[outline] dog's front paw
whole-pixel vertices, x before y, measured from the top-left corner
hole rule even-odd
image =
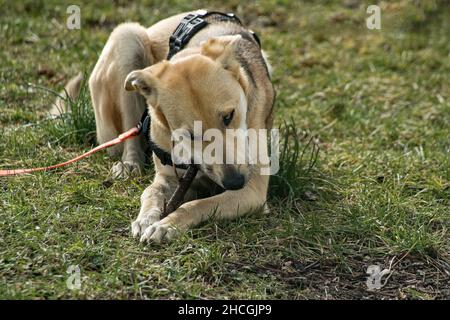
[[[136,162],[130,161],[119,161],[114,164],[110,171],[110,175],[112,179],[126,179],[134,177],[141,176],[143,172],[143,170],[142,165]]]
[[[131,224],[131,229],[133,237],[137,237],[144,234],[145,230],[156,222],[160,220],[161,210],[154,208],[144,214],[140,214],[136,220]]]
[[[145,230],[140,239],[140,242],[153,242],[160,243],[164,241],[167,242],[172,240],[178,235],[181,230],[174,225],[166,219],[164,219],[154,223]]]

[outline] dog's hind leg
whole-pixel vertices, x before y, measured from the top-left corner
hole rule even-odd
[[[80,91],[83,80],[83,74],[79,73],[78,75],[69,80],[64,89],[59,95],[56,99],[49,112],[53,116],[58,116],[64,113],[72,111],[68,107],[66,99],[69,98],[73,100],[77,99]]]
[[[95,113],[98,143],[103,143],[114,138],[119,134],[135,126],[139,121],[146,106],[144,98],[135,93],[131,93],[124,90],[124,82],[127,75],[133,70],[145,68],[154,62],[151,49],[151,43],[145,28],[136,23],[126,23],[120,25],[112,32],[90,77],[89,86]],[[125,141],[125,143],[109,150],[111,155],[121,155],[121,160],[112,167],[111,171],[113,178],[126,177],[140,174],[146,159],[145,150],[147,146],[144,137],[140,136],[133,139]]]

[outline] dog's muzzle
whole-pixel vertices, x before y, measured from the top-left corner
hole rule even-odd
[[[224,175],[222,180],[222,184],[225,189],[228,190],[237,190],[241,189],[245,186],[246,180],[245,176],[241,173],[237,171],[234,167],[230,166],[227,166],[224,171]]]

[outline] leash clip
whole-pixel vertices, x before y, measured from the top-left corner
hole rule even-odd
[[[144,116],[138,124],[137,127],[138,131],[137,133],[138,135],[141,134],[145,136],[147,136],[149,132],[150,117],[148,113],[146,112],[144,113],[145,117]]]

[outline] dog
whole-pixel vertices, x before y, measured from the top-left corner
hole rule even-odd
[[[137,124],[146,108],[151,116],[149,137],[159,148],[170,153],[173,146],[171,135],[175,129],[183,128],[191,133],[190,139],[196,139],[192,132],[194,121],[201,121],[203,130],[214,128],[224,133],[226,129],[268,129],[272,128],[275,91],[271,79],[271,68],[266,56],[252,32],[245,28],[237,18],[224,19],[224,14],[212,13],[203,18],[208,24],[193,35],[186,45],[168,60],[170,36],[187,15],[198,13],[194,11],[179,14],[163,20],[148,28],[136,23],[125,23],[116,27],[111,34],[89,78],[89,86],[95,117],[98,143],[109,141]],[[250,212],[264,212],[268,210],[266,202],[269,178],[258,171],[262,164],[199,164],[199,172],[185,197],[185,202],[171,214],[161,219],[162,209],[178,184],[178,177],[184,171],[162,163],[153,153],[155,172],[154,180],[142,193],[140,212],[131,226],[132,236],[140,238],[140,242],[153,242],[170,241],[183,231],[195,226],[213,216],[219,219],[232,219]],[[140,136],[108,150],[111,156],[120,156],[122,160],[112,165],[111,174],[114,178],[125,178],[142,174],[147,155],[148,137]],[[75,97],[82,77],[78,76],[65,87],[68,94]],[[201,147],[206,149],[208,142],[202,140]]]

